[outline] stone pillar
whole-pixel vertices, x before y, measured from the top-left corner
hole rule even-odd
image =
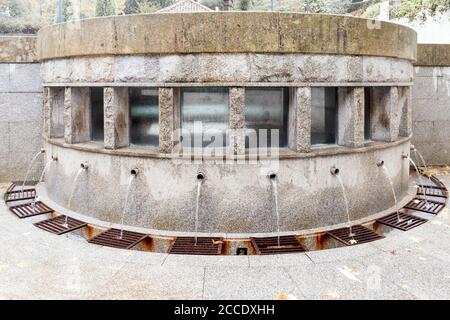
[[[288,127],[288,144],[289,148],[297,152],[309,152],[311,148],[311,109],[312,105],[311,98],[311,88],[309,87],[290,88],[290,99]]]
[[[89,141],[91,138],[91,121],[90,106],[90,88],[67,87],[65,90],[64,109],[64,134],[66,143],[71,144],[85,142]]]
[[[399,135],[402,137],[409,137],[412,133],[412,92],[411,87],[398,87],[399,93],[399,102],[401,113],[401,117],[399,131]]]
[[[371,124],[371,136],[373,141],[382,141],[391,142],[397,140],[399,134],[400,110],[398,100],[398,91],[397,87],[372,87],[372,101]]]
[[[127,147],[129,144],[129,107],[128,88],[116,87],[108,87],[104,89],[104,145],[106,149],[117,149],[123,147]]]
[[[162,153],[170,153],[173,151],[175,144],[175,139],[174,132],[176,128],[175,121],[175,115],[176,93],[174,88],[159,88],[159,128],[160,126],[159,135],[159,151]]]
[[[229,146],[234,154],[241,155],[245,154],[245,88],[241,87],[234,87],[229,89],[229,128],[230,126],[229,135]]]
[[[352,147],[361,147],[364,143],[364,87],[340,87],[338,90],[338,126],[337,133],[338,135],[337,139],[338,145]]]
[[[50,88],[46,87],[44,87],[43,92],[43,116],[44,114],[43,121],[43,127],[44,137],[47,138],[51,138],[51,123],[52,107],[51,109],[52,102],[50,94]]]

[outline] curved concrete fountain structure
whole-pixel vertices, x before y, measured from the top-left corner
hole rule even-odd
[[[357,220],[387,209],[394,204],[390,184],[377,164],[384,160],[399,200],[405,197],[408,185],[409,164],[403,156],[409,154],[411,131],[411,89],[416,51],[416,33],[407,27],[382,22],[377,25],[368,20],[348,17],[283,13],[261,13],[217,12],[188,14],[155,14],[95,19],[46,27],[38,33],[38,51],[42,65],[45,99],[44,130],[46,157],[57,156],[58,160],[47,175],[45,188],[52,200],[64,206],[68,201],[71,185],[80,163],[89,162],[89,171],[79,182],[70,208],[85,215],[116,223],[120,222],[130,170],[138,170],[125,224],[153,229],[193,232],[195,227],[194,217],[198,171],[204,176],[200,205],[198,231],[212,233],[258,233],[275,231],[275,217],[269,172],[276,173],[278,186],[280,231],[295,231],[348,222],[340,185],[329,169],[336,167],[347,193],[350,219]],[[175,131],[180,127],[181,91],[191,88],[225,88],[228,98],[228,156],[184,152],[180,155]],[[260,155],[257,160],[246,154],[243,130],[246,126],[246,89],[285,88],[288,93],[287,122],[287,146],[276,150],[279,156]],[[129,91],[130,87],[157,89],[159,115],[158,146],[138,147],[130,144]],[[311,144],[311,128],[315,126],[313,90],[324,87],[336,89],[336,142],[331,144]],[[104,142],[92,141],[90,92],[97,87],[103,88],[104,104]],[[369,139],[365,140],[364,117],[366,101],[371,103],[370,114]],[[365,99],[366,88],[370,88],[370,100]]]

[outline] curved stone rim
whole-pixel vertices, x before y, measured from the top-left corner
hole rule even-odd
[[[38,58],[42,60],[85,56],[108,55],[177,54],[198,53],[296,53],[381,56],[400,58],[414,61],[416,57],[417,35],[413,29],[402,25],[347,16],[296,13],[290,12],[212,12],[210,13],[164,13],[96,18],[53,25],[45,27],[38,32]]]

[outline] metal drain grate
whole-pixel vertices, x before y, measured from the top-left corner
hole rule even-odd
[[[349,227],[328,231],[327,234],[338,241],[348,246],[353,245],[370,242],[384,238],[384,237],[361,225],[356,225],[351,228],[352,235],[350,235],[350,229]]]
[[[423,199],[415,198],[403,207],[410,209],[427,213],[433,214],[437,214],[445,207],[445,203],[440,202],[431,200],[425,201],[425,199]]]
[[[8,189],[6,193],[5,194],[5,202],[8,202],[21,201],[34,199],[36,196],[36,190],[33,188],[21,190],[12,190],[14,189],[16,185],[12,184]]]
[[[377,220],[377,222],[381,223],[400,230],[407,231],[420,225],[428,221],[428,220],[418,217],[404,213],[399,213],[395,212]]]
[[[447,192],[446,188],[438,186],[426,185],[418,185],[417,191],[417,195],[421,195],[437,197],[446,198],[447,196]]]
[[[61,235],[81,228],[87,225],[87,223],[78,220],[67,216],[67,226],[64,225],[66,221],[66,215],[62,215],[57,217],[50,219],[38,222],[34,224],[37,227],[44,230],[57,235]]]
[[[177,237],[174,242],[169,249],[169,253],[174,254],[199,255],[220,255],[222,251],[223,242],[223,238],[203,237],[197,237],[197,244],[195,244],[195,237]]]
[[[300,252],[304,252],[308,250],[300,244],[298,239],[294,236],[280,236],[278,246],[278,237],[274,237],[254,238],[250,238],[255,249],[258,255],[278,254],[291,253]]]
[[[88,241],[90,243],[96,244],[98,245],[116,248],[123,249],[130,249],[146,238],[148,235],[140,233],[123,230],[123,234],[120,238],[121,233],[121,229],[110,229],[106,231],[97,235]]]
[[[21,205],[15,206],[10,207],[9,209],[17,216],[22,219],[43,214],[51,213],[55,211],[43,203],[39,201],[38,202],[37,201],[33,207],[33,203],[29,203]]]

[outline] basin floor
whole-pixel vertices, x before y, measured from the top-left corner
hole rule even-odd
[[[0,205],[0,299],[450,299],[450,212],[448,206],[437,216],[430,215],[430,221],[410,231],[391,234],[384,239],[375,242],[348,247],[296,254],[265,256],[222,256],[218,257],[173,255],[116,249],[94,245],[74,238],[50,234],[13,215],[1,200]],[[436,175],[450,188],[450,178],[441,172]],[[0,197],[5,191],[8,185],[0,184]]]

